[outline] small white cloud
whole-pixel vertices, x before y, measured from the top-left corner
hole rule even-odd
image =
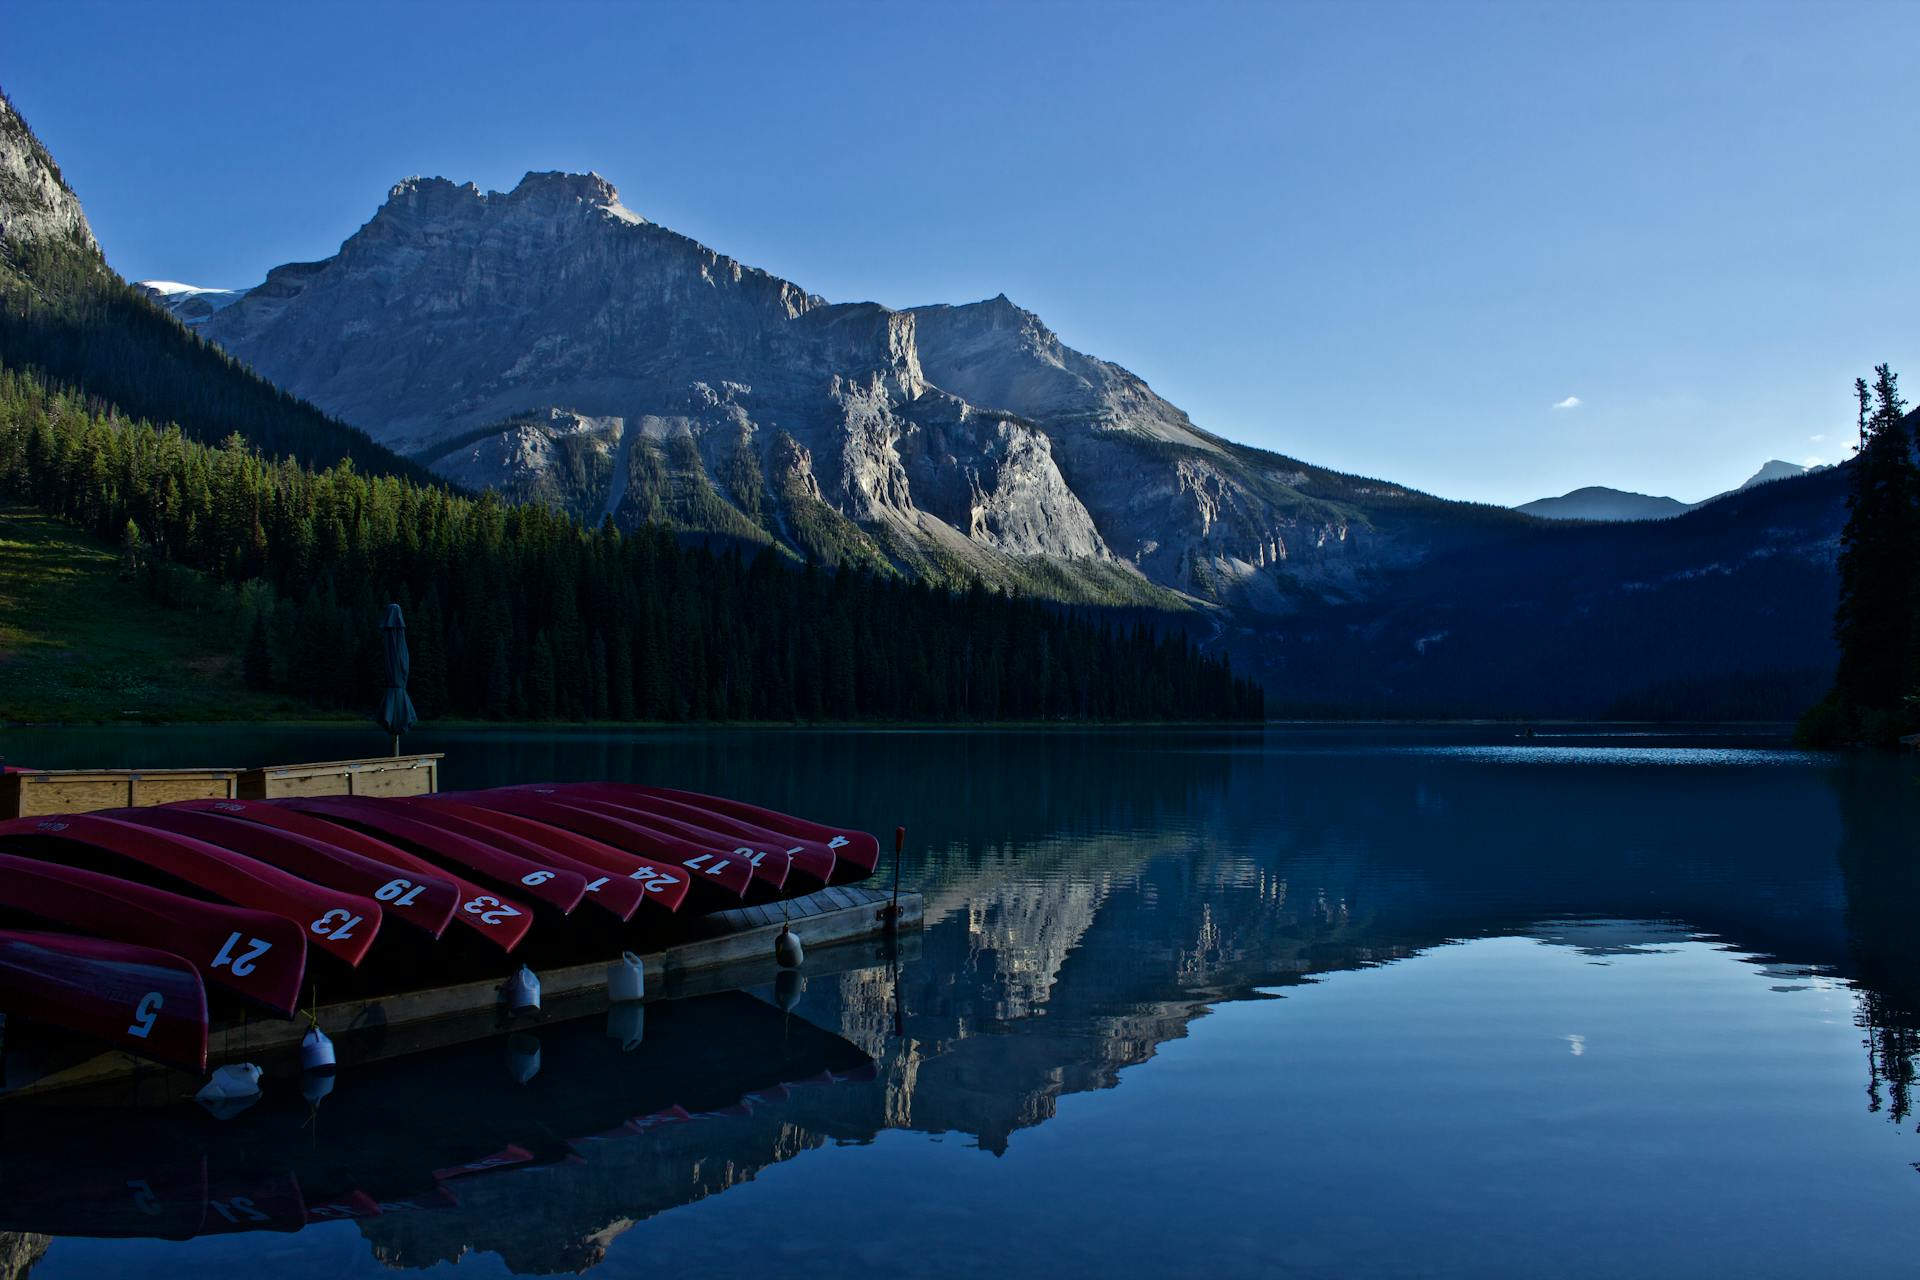
[[[1824,441],[1828,437],[1823,433],[1813,435],[1809,437],[1809,442],[1814,443],[1819,443]]]
[[[1569,410],[1576,409],[1582,406],[1583,402],[1579,397],[1571,395],[1556,403],[1551,407],[1556,410]]]
[[[1802,465],[1809,468],[1825,466],[1827,464],[1825,459],[1817,455],[1810,455],[1802,458]]]

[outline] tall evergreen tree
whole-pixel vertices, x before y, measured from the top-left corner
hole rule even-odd
[[[1915,696],[1920,687],[1920,465],[1916,464],[1914,431],[1890,366],[1876,365],[1873,385],[1856,379],[1861,441],[1851,472],[1848,512],[1839,561],[1840,592],[1835,618],[1835,636],[1840,652],[1834,687],[1825,702],[1803,721],[1802,736],[1817,742],[1887,741],[1916,727]]]

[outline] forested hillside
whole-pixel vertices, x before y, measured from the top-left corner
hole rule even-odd
[[[682,546],[662,531],[586,530],[553,510],[461,495],[344,465],[321,471],[263,457],[237,436],[216,448],[117,414],[25,370],[0,369],[0,489],[119,542],[158,602],[231,609],[248,685],[297,692],[321,707],[372,706],[379,674],[377,618],[388,599],[408,610],[416,703],[424,715],[584,719],[1209,719],[1258,717],[1263,707],[1258,688],[1198,654],[1182,632],[1161,636],[977,589],[960,594],[851,570],[830,573]]]
[[[356,431],[281,390],[194,334],[108,267],[54,161],[4,95],[0,93],[0,170],[12,177],[0,187],[0,356],[10,368],[36,368],[55,383],[78,388],[131,416],[178,424],[189,437],[214,444],[237,431],[268,456],[290,456],[320,468],[348,458],[361,467],[424,480],[426,473]]]

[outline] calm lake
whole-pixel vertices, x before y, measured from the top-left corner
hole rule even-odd
[[[246,1275],[288,1280],[392,1273],[690,1275],[1874,1276],[1912,1274],[1920,1254],[1920,1141],[1911,1096],[1920,1029],[1920,767],[1912,760],[1798,754],[1776,733],[1544,729],[1533,740],[1493,727],[1138,732],[419,732],[408,748],[446,751],[443,786],[613,777],[714,791],[883,833],[908,825],[905,883],[927,894],[927,927],[891,964],[874,949],[810,960],[806,986],[649,1005],[643,1033],[595,1018],[341,1077],[314,1107],[294,1080],[271,1080],[259,1106],[225,1122],[198,1110],[63,1117],[0,1102],[5,1184],[34,1190],[0,1204],[0,1229],[54,1234],[33,1278]],[[133,729],[0,732],[9,761],[42,766],[251,764],[378,753],[372,731]],[[0,1267],[22,1264],[35,1242],[0,1237]]]

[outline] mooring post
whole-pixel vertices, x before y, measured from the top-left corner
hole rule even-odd
[[[904,845],[905,826],[897,826],[895,833],[895,861],[891,904],[887,913],[887,924],[890,931],[897,931],[900,923],[899,898],[902,853]]]

